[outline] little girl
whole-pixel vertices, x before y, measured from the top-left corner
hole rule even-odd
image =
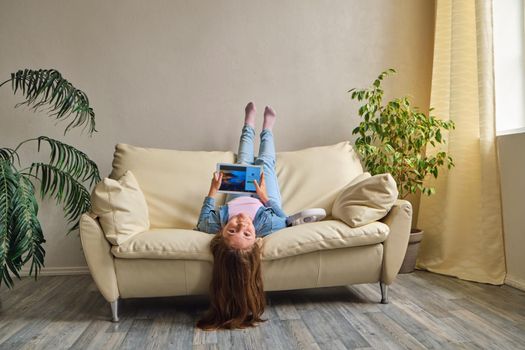
[[[204,317],[197,323],[197,327],[204,329],[231,328],[241,328],[253,326],[258,322],[266,321],[261,319],[265,305],[265,297],[262,283],[260,249],[260,238],[289,225],[288,218],[281,208],[281,197],[275,170],[275,149],[273,140],[272,129],[276,119],[275,111],[269,106],[265,107],[263,127],[258,158],[254,158],[253,146],[256,108],[251,101],[245,108],[245,118],[240,141],[237,159],[237,164],[249,164],[262,165],[263,172],[259,183],[255,181],[257,197],[246,194],[228,194],[226,204],[215,210],[215,198],[222,180],[222,174],[214,173],[209,190],[202,207],[197,226],[197,230],[215,234],[210,246],[214,257],[212,280],[210,284],[210,308]]]
[[[281,208],[281,196],[275,170],[275,150],[272,131],[276,118],[275,112],[270,106],[265,107],[263,129],[260,135],[261,139],[258,158],[254,158],[253,145],[255,131],[254,126],[256,109],[251,101],[245,108],[246,114],[239,145],[237,164],[256,165],[263,165],[260,183],[255,182],[257,197],[253,197],[249,194],[228,194],[226,198],[226,204],[215,210],[215,196],[221,184],[222,174],[214,173],[208,195],[204,201],[197,226],[198,230],[209,233],[216,233],[223,229],[233,248],[244,249],[249,248],[255,241],[256,237],[262,237],[288,226],[288,218]]]

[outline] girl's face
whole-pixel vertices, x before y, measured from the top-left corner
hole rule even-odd
[[[252,247],[256,240],[255,229],[251,218],[247,215],[243,213],[239,213],[239,214],[231,218],[225,226],[222,234],[230,246],[235,249],[239,249],[244,250]]]

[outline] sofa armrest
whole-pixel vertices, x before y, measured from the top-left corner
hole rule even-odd
[[[398,199],[387,215],[381,221],[389,226],[390,232],[383,244],[383,261],[381,279],[382,282],[388,285],[392,283],[397,275],[404,259],[409,240],[412,220],[412,207],[410,202]]]
[[[99,290],[105,299],[109,302],[116,301],[119,297],[119,293],[114,264],[114,258],[111,252],[111,246],[107,240],[102,229],[97,220],[96,215],[89,213],[85,213],[81,215],[80,224],[80,237],[85,257],[91,274]]]

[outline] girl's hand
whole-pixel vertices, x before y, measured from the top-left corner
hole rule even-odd
[[[223,173],[215,172],[213,174],[213,178],[212,178],[208,196],[210,197],[214,197],[219,189],[221,185],[222,181]]]
[[[261,175],[260,181],[260,185],[257,181],[258,180],[253,180],[256,188],[256,192],[263,204],[267,204],[266,203],[269,199],[267,195],[266,186],[265,184],[264,171]]]

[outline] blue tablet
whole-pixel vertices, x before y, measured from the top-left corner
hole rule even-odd
[[[220,192],[229,193],[256,193],[256,188],[253,180],[257,180],[259,182],[263,167],[255,165],[247,165],[223,163],[217,163],[217,171],[223,174],[221,185],[219,189]]]

